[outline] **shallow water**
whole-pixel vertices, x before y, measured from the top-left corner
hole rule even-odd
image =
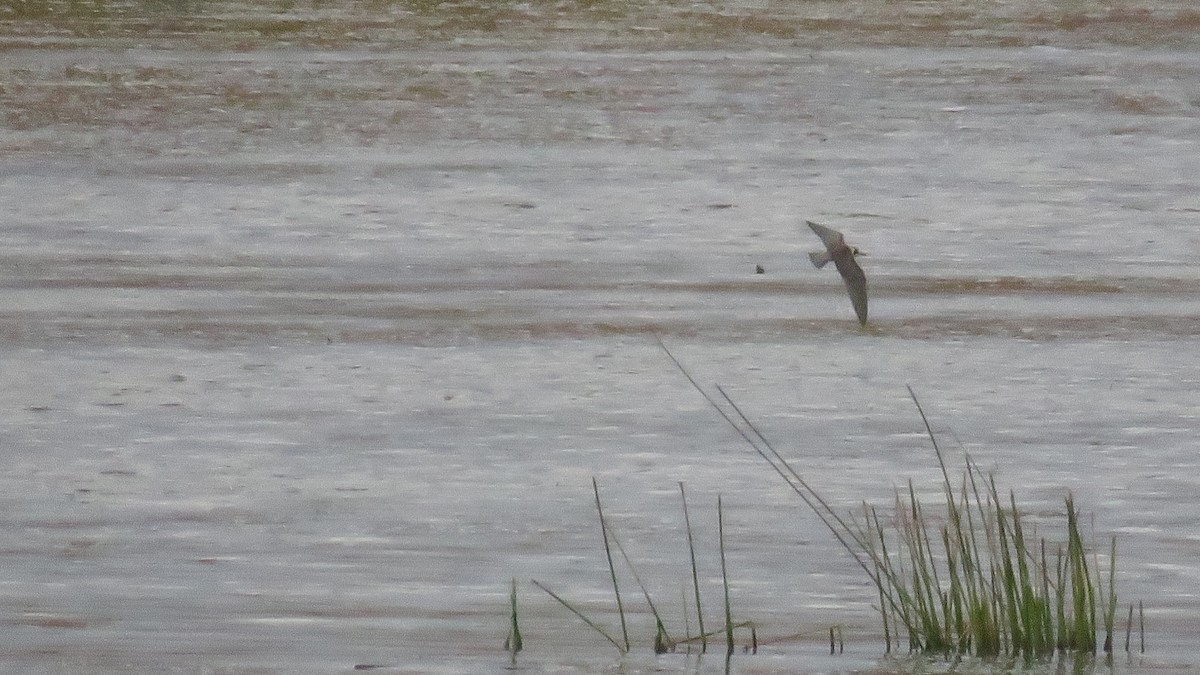
[[[420,3],[362,6],[129,5],[0,19],[0,228],[0,347],[3,534],[0,616],[10,636],[5,666],[24,672],[341,672],[363,663],[394,672],[502,671],[508,579],[538,579],[615,625],[590,488],[595,476],[622,541],[668,616],[678,616],[686,559],[677,483],[686,482],[712,608],[719,594],[714,501],[723,495],[735,612],[758,623],[763,650],[732,660],[736,672],[925,672],[945,665],[885,661],[868,581],[798,500],[718,417],[654,342],[658,333],[705,387],[719,382],[827,499],[849,510],[865,499],[884,506],[907,479],[934,495],[940,473],[905,385],[914,387],[956,464],[965,448],[1036,516],[1052,523],[1070,490],[1102,541],[1117,534],[1120,601],[1146,604],[1150,651],[1103,670],[1187,672],[1196,668],[1199,379],[1200,235],[1196,17],[1187,4],[1145,3],[1124,11],[1027,3],[764,3],[694,6],[465,4],[426,11]],[[653,623],[637,600],[632,632],[640,654],[622,663],[610,647],[534,586],[520,585],[526,647],[517,664],[534,672],[720,672],[721,659],[646,656]],[[809,266],[806,218],[833,225],[867,253],[873,330],[860,333],[836,274]],[[844,625],[848,654],[826,655],[829,625]]]

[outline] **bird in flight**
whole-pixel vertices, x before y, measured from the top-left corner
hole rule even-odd
[[[807,220],[807,225],[819,236],[827,250],[811,252],[808,257],[819,270],[832,260],[843,279],[846,286],[856,314],[862,326],[866,326],[868,311],[868,299],[866,278],[862,269],[855,260],[855,256],[864,255],[857,247],[847,246],[842,233]]]

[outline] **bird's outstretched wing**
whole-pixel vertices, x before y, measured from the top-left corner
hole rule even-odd
[[[868,313],[868,299],[867,284],[865,274],[852,255],[835,257],[835,264],[846,285],[853,306],[861,325],[866,325]]]
[[[811,221],[806,221],[806,223],[821,239],[828,250],[832,251],[840,246],[844,245],[844,238],[842,233],[824,226],[815,223]]]

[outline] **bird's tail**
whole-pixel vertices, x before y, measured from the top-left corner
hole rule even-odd
[[[811,260],[815,267],[819,269],[823,267],[832,260],[832,255],[827,251],[815,251],[809,253],[810,260]]]

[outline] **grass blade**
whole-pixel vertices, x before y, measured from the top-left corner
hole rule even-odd
[[[592,478],[596,506],[602,528],[602,536],[620,620],[624,644],[623,652],[628,652],[630,647],[626,620],[611,551],[608,534],[609,530],[604,517],[596,479]]]
[[[509,634],[505,641],[505,649],[509,651],[512,663],[516,664],[516,656],[523,648],[523,641],[519,626],[517,604],[517,584],[514,577],[511,581],[510,603],[511,609],[511,621]]]
[[[623,646],[619,643],[602,628],[586,616],[578,609],[547,587],[534,579],[530,579],[532,583],[577,616],[586,624],[602,636],[623,654],[628,652],[628,648]]]
[[[704,627],[700,590],[698,580],[698,572],[692,526],[686,500],[686,495],[684,484],[681,480],[679,484],[684,513],[690,560],[699,634],[701,639],[701,652],[705,653],[707,649],[707,638]]]
[[[718,495],[718,534],[721,565],[722,580],[724,592],[724,603],[725,629],[727,648],[726,656],[731,656],[734,650],[733,624],[729,593],[728,577],[726,564],[723,511],[721,495]]]

